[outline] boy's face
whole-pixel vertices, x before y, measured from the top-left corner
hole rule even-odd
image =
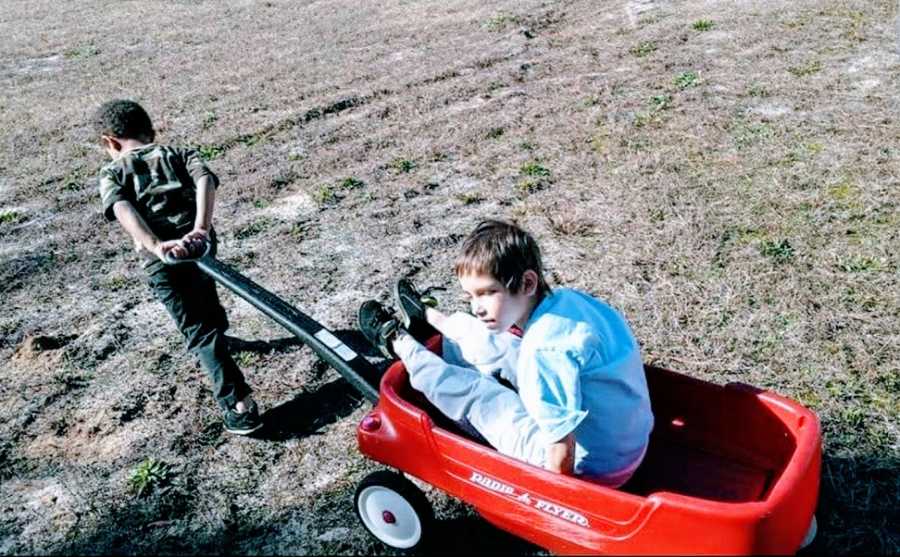
[[[502,332],[507,330],[514,324],[523,329],[537,300],[535,296],[537,281],[537,275],[532,271],[526,271],[522,282],[523,286],[518,293],[511,292],[506,286],[491,275],[483,274],[466,274],[458,277],[462,288],[466,294],[471,305],[472,313],[480,320],[493,332]]]

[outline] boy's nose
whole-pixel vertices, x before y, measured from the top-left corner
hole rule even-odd
[[[472,300],[471,305],[472,313],[477,317],[481,317],[486,314],[486,310],[479,304],[474,300]]]

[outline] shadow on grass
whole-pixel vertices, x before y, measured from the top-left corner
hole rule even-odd
[[[362,404],[366,403],[364,398],[347,379],[341,378],[324,385],[315,390],[302,392],[280,405],[272,408],[262,415],[264,427],[253,436],[259,439],[273,441],[283,441],[318,434],[321,429],[349,415]],[[381,357],[376,351],[357,330],[340,330],[332,333],[356,353],[368,359]],[[302,344],[298,339],[289,338],[270,341],[243,341],[239,339],[229,339],[234,350],[254,350],[267,351]],[[365,374],[363,378],[377,389],[382,375],[391,362],[382,358],[372,363],[374,374]]]
[[[829,456],[826,451],[823,460],[819,501],[816,512],[819,533],[812,544],[802,551],[802,555],[867,554],[896,555],[900,552],[900,510],[897,503],[900,499],[900,459],[895,455],[866,455],[855,458]]]
[[[455,555],[469,555],[473,554],[498,555],[528,555],[542,552],[541,548],[491,525],[483,519],[476,516],[470,516],[443,520],[435,521],[430,540],[425,550],[428,554]]]

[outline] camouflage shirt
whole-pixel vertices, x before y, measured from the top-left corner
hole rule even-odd
[[[192,229],[196,214],[196,182],[205,176],[210,178],[214,187],[218,186],[218,179],[206,166],[195,150],[149,144],[142,147],[129,151],[106,166],[100,171],[99,186],[105,216],[110,221],[115,220],[113,205],[119,201],[128,201],[142,217],[154,234],[162,240],[178,239]]]

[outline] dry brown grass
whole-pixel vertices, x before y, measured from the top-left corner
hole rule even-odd
[[[354,518],[350,500],[356,482],[376,466],[356,454],[353,430],[365,409],[307,349],[281,342],[246,360],[248,377],[263,407],[298,412],[290,430],[271,442],[224,437],[201,370],[184,353],[173,326],[147,291],[121,232],[99,216],[95,174],[103,160],[84,121],[97,104],[112,97],[132,97],[146,104],[164,141],[201,146],[223,181],[217,213],[223,257],[334,329],[350,329],[360,301],[385,294],[397,275],[455,288],[448,267],[460,235],[488,215],[517,219],[542,240],[553,279],[608,298],[632,320],[647,360],[711,380],[750,382],[800,400],[820,414],[826,440],[817,549],[828,553],[898,553],[900,373],[897,232],[898,141],[896,4],[889,0],[711,1],[424,2],[274,1],[59,2],[8,0],[0,14],[0,284],[5,313],[0,316],[0,501],[0,552],[150,552],[364,553],[378,550]],[[508,546],[511,540],[483,525],[463,548],[452,530],[481,524],[462,506],[433,492],[449,547],[472,551]],[[178,489],[139,500],[128,492],[128,475],[149,456],[176,468]],[[235,336],[252,339],[284,337],[246,304],[224,295]],[[25,358],[20,348],[29,336],[75,337]],[[525,187],[522,168],[536,160],[551,173],[541,187]],[[697,82],[675,81],[691,71]]]

